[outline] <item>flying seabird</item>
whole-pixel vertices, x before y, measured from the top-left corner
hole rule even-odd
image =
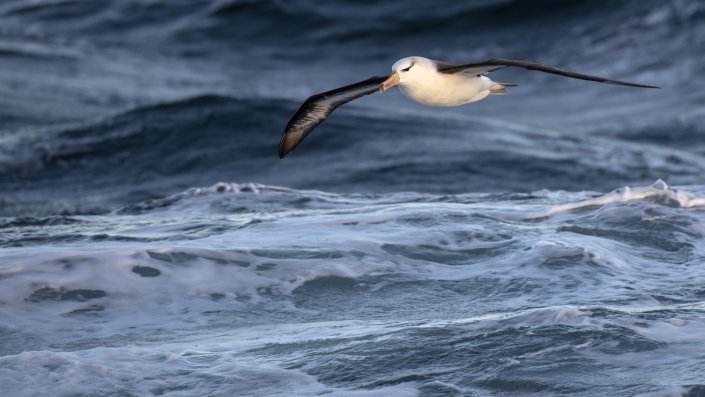
[[[584,80],[624,86],[646,88],[661,88],[657,87],[625,82],[577,73],[555,67],[531,62],[500,59],[491,59],[484,62],[456,65],[416,56],[401,59],[392,66],[393,71],[390,76],[376,76],[363,81],[311,96],[302,105],[288,123],[279,144],[279,157],[283,158],[294,149],[321,123],[338,107],[353,100],[378,91],[381,93],[394,86],[398,86],[406,97],[418,103],[429,106],[451,107],[478,101],[490,95],[504,95],[508,86],[516,86],[516,84],[494,82],[484,75],[495,70],[510,66],[519,67]]]

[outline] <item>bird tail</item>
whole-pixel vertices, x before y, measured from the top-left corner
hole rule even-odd
[[[504,95],[507,89],[506,87],[513,86],[518,86],[517,84],[509,83],[492,82],[494,83],[493,84],[490,88],[490,94],[497,95]]]

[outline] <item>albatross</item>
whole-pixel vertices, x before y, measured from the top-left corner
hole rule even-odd
[[[504,95],[507,88],[518,84],[495,82],[486,77],[487,73],[506,67],[518,67],[578,79],[622,86],[645,88],[660,88],[660,87],[637,84],[577,73],[547,65],[531,62],[501,59],[492,59],[482,62],[456,65],[417,56],[412,56],[397,61],[392,67],[392,73],[388,76],[378,76],[309,97],[290,120],[286,127],[279,144],[279,159],[283,158],[297,147],[302,141],[338,107],[353,100],[379,91],[381,93],[397,85],[406,97],[423,105],[439,107],[452,107],[478,101],[490,95]]]

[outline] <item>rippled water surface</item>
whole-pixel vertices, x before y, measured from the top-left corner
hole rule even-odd
[[[326,2],[134,0],[93,2],[40,0],[0,2],[0,390],[11,396],[261,396],[294,395],[357,396],[705,396],[705,208],[704,83],[705,7],[700,1],[484,1],[429,3]],[[339,109],[284,161],[277,158],[277,145],[285,124],[308,95],[385,73],[396,60],[412,54],[461,64],[495,57],[535,61],[610,78],[662,86],[663,90],[642,90],[571,80],[524,70],[500,70],[490,77],[521,84],[503,96],[452,109],[427,108],[407,101],[396,89],[366,97]]]

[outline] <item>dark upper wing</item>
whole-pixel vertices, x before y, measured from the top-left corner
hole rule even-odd
[[[454,65],[439,63],[437,67],[439,72],[447,74],[455,74],[457,73],[481,75],[504,67],[511,66],[524,68],[530,70],[534,70],[578,79],[625,86],[647,88],[659,88],[661,87],[650,86],[608,79],[600,77],[581,74],[550,66],[537,63],[502,59],[491,59],[483,62],[459,65]]]
[[[283,158],[294,149],[301,142],[305,139],[307,135],[321,123],[338,107],[346,103],[363,96],[371,94],[379,90],[379,86],[389,77],[377,76],[363,81],[311,96],[303,103],[295,115],[291,118],[286,127],[279,144],[279,157]]]

